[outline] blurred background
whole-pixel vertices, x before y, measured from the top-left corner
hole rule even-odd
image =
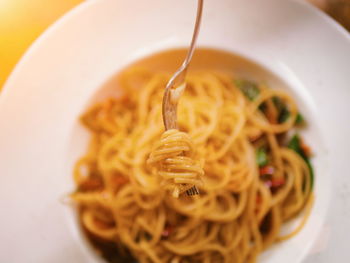
[[[0,0],[0,90],[15,65],[26,50],[35,39],[51,24],[65,13],[83,1],[84,0]],[[301,0],[308,1],[333,17],[346,28],[350,31],[350,0]]]

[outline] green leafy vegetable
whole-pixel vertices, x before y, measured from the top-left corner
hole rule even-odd
[[[300,112],[299,111],[296,117],[295,124],[298,125],[303,124],[305,120],[303,116],[302,116]]]
[[[314,179],[314,172],[309,158],[304,151],[301,146],[301,140],[298,134],[295,134],[291,139],[288,144],[288,148],[292,149],[293,150],[301,156],[305,161],[309,169],[310,173],[310,182],[311,190],[313,189]]]
[[[239,88],[248,99],[252,101],[256,99],[260,93],[260,91],[257,84],[247,80],[234,80],[234,84]]]
[[[283,108],[280,112],[278,118],[278,123],[284,123],[290,116],[290,112],[287,108]]]
[[[290,116],[290,112],[285,104],[281,99],[277,97],[273,97],[273,99],[272,99],[275,106],[279,113],[278,118],[278,123],[284,123]],[[302,116],[300,112],[299,111],[296,117],[295,124],[296,125],[300,125],[304,123],[304,117]]]
[[[259,166],[260,167],[264,166],[268,164],[268,160],[266,150],[263,148],[259,148],[258,150],[257,148],[256,155],[256,161]]]
[[[277,97],[273,97],[272,99],[275,106],[278,112],[277,122],[280,123],[284,123],[290,116],[290,112],[287,107],[285,103],[279,98]]]
[[[299,137],[296,133],[291,139],[288,144],[288,148],[292,149],[293,150],[299,154],[301,155],[302,153],[301,154],[300,141]]]
[[[285,108],[286,108],[286,107],[282,100],[278,97],[274,96],[272,99],[273,102],[278,111],[280,111]]]
[[[252,101],[256,99],[259,95],[260,93],[260,89],[259,89],[257,84],[253,82],[246,80],[234,80],[234,84],[239,88],[248,99]],[[278,112],[278,116],[277,119],[278,123],[284,123],[290,116],[290,112],[288,108],[284,102],[278,97],[274,96],[272,100]],[[300,125],[304,123],[304,117],[300,114],[302,113],[298,113],[296,117],[295,123],[296,125]],[[266,104],[262,103],[259,107],[260,110],[264,112],[266,108]]]

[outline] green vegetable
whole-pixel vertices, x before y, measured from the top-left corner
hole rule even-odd
[[[273,102],[275,106],[279,112],[283,109],[286,108],[286,107],[282,100],[278,97],[274,96],[272,99]]]
[[[260,91],[257,84],[253,82],[246,80],[234,80],[234,84],[239,88],[248,99],[252,101],[256,99],[259,95]],[[284,123],[290,116],[290,112],[287,107],[285,103],[279,98],[275,96],[272,100],[275,106],[279,113],[278,116],[278,120],[277,118],[278,123]],[[295,124],[298,125],[302,124],[304,121],[304,117],[300,114],[302,113],[298,113],[296,117]],[[259,107],[260,110],[264,112],[266,106],[263,102]]]
[[[273,99],[272,99],[279,113],[278,118],[278,123],[284,123],[290,116],[290,112],[285,104],[281,99],[277,97],[273,97]],[[295,124],[296,125],[301,125],[304,121],[304,119],[300,112],[299,111],[296,117]]]
[[[278,118],[278,123],[284,123],[290,116],[290,112],[287,108],[283,108],[280,112]]]
[[[234,80],[234,84],[239,88],[248,99],[252,101],[256,99],[260,93],[260,91],[257,84],[247,80]]]
[[[298,125],[303,124],[305,120],[304,119],[304,118],[301,114],[299,111],[296,117],[295,124]]]
[[[301,155],[302,153],[301,154],[300,141],[299,137],[296,133],[291,139],[288,144],[288,148],[292,149],[293,150],[299,154]]]
[[[290,112],[285,104],[281,99],[277,97],[273,97],[272,99],[275,106],[279,114],[278,113],[277,122],[280,123],[284,123],[290,116]]]
[[[313,189],[314,179],[314,173],[313,168],[311,164],[310,160],[303,150],[301,146],[301,143],[300,138],[298,134],[295,134],[291,139],[288,144],[288,148],[292,149],[302,157],[306,163],[309,169],[310,173],[310,182],[311,190]]]
[[[259,148],[258,150],[257,148],[256,155],[256,161],[259,166],[260,167],[264,166],[268,164],[268,160],[266,150],[263,148]]]

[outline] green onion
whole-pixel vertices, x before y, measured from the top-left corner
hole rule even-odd
[[[234,84],[239,88],[248,99],[252,101],[256,99],[260,93],[260,91],[257,84],[247,80],[234,80]]]
[[[262,167],[268,164],[268,160],[266,150],[263,148],[258,148],[256,152],[256,161],[260,168],[261,167]]]
[[[301,143],[300,138],[298,134],[295,134],[291,139],[288,144],[288,148],[292,149],[302,157],[306,163],[309,169],[310,173],[310,182],[311,190],[313,189],[314,179],[314,173],[313,168],[311,164],[310,160],[301,147]]]

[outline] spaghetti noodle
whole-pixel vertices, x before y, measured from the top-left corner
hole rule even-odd
[[[161,184],[166,188],[172,190],[173,197],[179,197],[180,194],[188,190],[194,186],[198,186],[202,184],[201,177],[204,173],[204,172],[201,166],[194,158],[195,153],[193,144],[188,134],[175,129],[171,129],[163,133],[160,141],[156,144],[147,161],[148,164],[152,165],[156,165],[156,172],[163,180]]]
[[[123,74],[120,80],[121,97],[106,100],[93,106],[80,119],[92,134],[88,152],[75,164],[74,179],[78,189],[71,195],[80,208],[80,218],[85,229],[93,238],[106,245],[115,244],[115,249],[125,247],[140,262],[207,262],[256,262],[258,255],[272,244],[295,235],[302,226],[283,236],[281,230],[282,225],[305,210],[305,221],[312,205],[312,172],[304,156],[286,144],[287,132],[294,129],[298,114],[294,100],[284,92],[248,83],[236,82],[227,74],[205,71],[189,74],[186,82],[187,87],[178,107],[178,122],[180,131],[171,130],[164,133],[161,115],[161,102],[164,88],[170,75],[134,68]],[[197,185],[202,193],[196,196],[179,195],[184,189],[177,188],[177,183],[183,183],[187,186]],[[168,158],[166,173],[154,168],[154,164]],[[164,180],[170,180],[170,190],[176,198],[168,193],[169,188],[161,186]],[[205,161],[192,163],[192,149],[196,149],[196,159]],[[162,140],[166,140],[171,150],[158,141],[163,133]],[[154,145],[156,146],[148,164],[146,164]],[[205,176],[201,171],[202,164]],[[179,156],[180,151],[186,153]]]

